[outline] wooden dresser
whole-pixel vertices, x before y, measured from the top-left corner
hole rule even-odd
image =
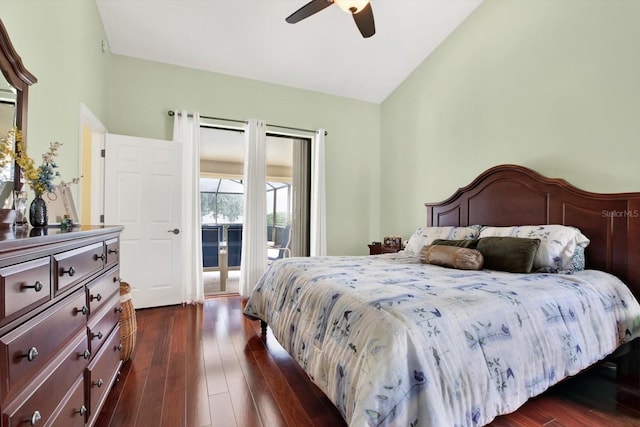
[[[1,426],[53,426],[68,427],[93,425],[120,368],[119,318],[121,310],[119,294],[119,237],[122,227],[85,227],[68,231],[52,228],[19,231],[0,229],[0,392]]]

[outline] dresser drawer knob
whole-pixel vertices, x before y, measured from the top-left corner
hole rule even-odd
[[[114,350],[121,351],[123,347],[122,344],[118,344],[118,345],[114,347]]]
[[[105,256],[104,254],[99,254],[101,255],[96,254],[95,253],[94,258],[95,261],[100,260],[104,261],[106,257]]]
[[[21,285],[21,289],[34,289],[36,293],[37,292],[40,292],[43,288],[43,286],[41,282],[39,281],[37,281],[33,284],[35,285]]]
[[[120,315],[123,311],[123,308],[120,306],[116,308],[115,307],[115,312],[120,313]]]
[[[87,360],[90,358],[91,354],[89,350],[87,349],[85,349],[85,351],[81,353],[79,353],[78,357],[82,357]]]
[[[88,313],[88,308],[85,306],[84,306],[80,308],[75,308],[75,314],[79,313],[79,312],[85,315]]]
[[[114,277],[113,280],[114,284],[116,282],[120,282],[121,280],[120,278],[116,277]]]
[[[93,301],[94,299],[98,301],[101,301],[102,297],[101,294],[98,293],[98,294],[94,296],[95,295],[91,295],[90,297],[90,301]]]
[[[39,411],[34,411],[34,412],[29,421],[30,421],[30,425],[33,426],[37,425],[37,424],[41,419],[41,413],[40,415]]]
[[[92,382],[92,384],[98,387],[101,387],[104,383],[102,379],[100,379],[97,381]]]
[[[35,360],[39,353],[38,352],[36,347],[31,347],[26,354],[25,354],[20,357],[23,357],[27,359],[28,361],[32,361]]]
[[[79,410],[76,411],[76,413],[81,414],[79,415],[83,416],[87,413],[87,409],[85,405],[82,405]]]
[[[100,341],[103,337],[103,336],[102,332],[98,332],[97,334],[92,333],[92,339],[97,337]]]
[[[108,254],[118,254],[119,250],[118,252],[118,249],[108,249]]]
[[[68,270],[62,270],[61,276],[64,276],[64,274],[68,274],[71,277],[75,275],[76,271],[72,265]]]

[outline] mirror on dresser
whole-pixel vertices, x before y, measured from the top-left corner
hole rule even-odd
[[[5,136],[8,130],[15,126],[22,131],[24,139],[26,143],[28,95],[29,86],[37,82],[36,78],[25,68],[20,57],[15,50],[3,22],[0,19],[0,69],[2,73],[0,80],[0,135]],[[20,170],[14,162],[0,170],[0,208],[12,208],[12,193],[14,189],[20,189],[22,185]]]
[[[9,130],[15,126],[16,110],[16,91],[14,87],[9,84],[3,76],[0,76],[0,135],[6,135]],[[0,169],[0,200],[3,202],[0,208],[10,208],[11,193],[14,188],[14,163],[9,163]]]

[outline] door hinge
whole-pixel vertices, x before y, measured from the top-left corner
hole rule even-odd
[[[100,214],[99,221],[100,223],[104,223],[104,214],[102,214],[101,216]]]
[[[105,149],[101,149],[101,153],[100,153],[102,158],[105,158],[106,156],[106,151]]]

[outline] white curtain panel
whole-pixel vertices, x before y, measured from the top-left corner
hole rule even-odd
[[[312,141],[313,147],[312,157],[311,198],[310,227],[310,256],[324,256],[327,254],[326,243],[326,208],[325,185],[325,129],[320,129],[316,131],[314,140]]]
[[[292,194],[292,214],[290,243],[290,255],[295,257],[302,256],[309,256],[309,236],[310,166],[308,160],[310,159],[311,147],[310,141],[303,139],[293,139],[293,158],[292,173],[293,177]]]
[[[264,272],[267,265],[266,180],[266,123],[262,121],[252,119],[247,122],[245,132],[244,193],[244,203],[242,247],[239,293],[243,296],[248,296],[255,285]]]
[[[173,140],[181,142],[183,147],[182,164],[182,225],[180,234],[182,246],[182,303],[204,303],[204,292],[202,260],[200,194],[199,190],[200,174],[200,119],[198,113],[189,114],[185,111],[175,112]]]

